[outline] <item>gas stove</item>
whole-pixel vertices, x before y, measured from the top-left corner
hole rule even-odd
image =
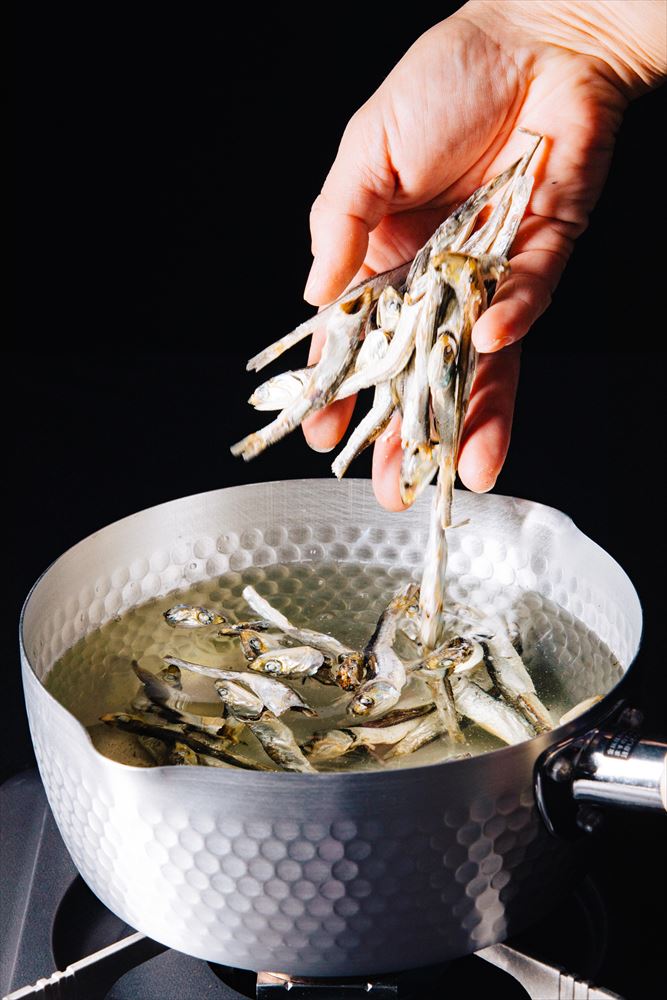
[[[260,1000],[353,1000],[359,996],[371,1000],[438,1000],[453,996],[492,997],[496,1000],[531,997],[535,1000],[600,1000],[620,997],[618,992],[591,983],[605,983],[609,968],[608,900],[591,876],[584,879],[567,902],[524,935],[445,965],[390,974],[331,981],[299,980],[274,971],[256,973],[214,965],[165,947],[135,931],[112,913],[93,895],[76,871],[56,827],[37,772],[32,769],[11,779],[0,788],[3,841],[1,878],[3,934],[0,943],[0,988],[4,998],[38,997],[71,1000],[237,1000],[248,997]]]

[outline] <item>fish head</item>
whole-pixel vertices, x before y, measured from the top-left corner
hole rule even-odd
[[[158,676],[162,679],[171,687],[177,690],[181,690],[182,686],[181,669],[175,664],[171,663],[163,667],[159,672]]]
[[[377,319],[378,327],[386,334],[393,334],[397,327],[402,305],[402,297],[398,291],[389,284],[382,291],[379,297],[377,305]]]
[[[437,470],[437,460],[433,445],[429,442],[414,443],[406,442],[403,447],[400,479],[399,483],[401,499],[408,506],[414,502],[433,478]]]
[[[400,692],[390,683],[381,679],[375,679],[364,684],[351,701],[347,710],[349,714],[356,716],[367,716],[388,710],[396,704],[400,697]]]
[[[249,661],[255,660],[257,656],[268,651],[269,647],[267,643],[262,639],[260,635],[253,630],[247,629],[241,629],[238,633],[239,640],[245,657]]]

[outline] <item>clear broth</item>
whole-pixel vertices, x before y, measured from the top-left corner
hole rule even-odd
[[[364,648],[383,609],[399,586],[410,578],[410,572],[379,565],[324,561],[273,565],[214,578],[135,607],[84,636],[54,664],[44,685],[89,731],[97,750],[116,761],[137,766],[154,766],[154,762],[134,736],[98,722],[103,713],[126,711],[141,687],[130,666],[133,659],[154,673],[163,666],[162,656],[169,655],[227,669],[245,669],[245,663],[237,639],[216,637],[217,627],[198,629],[174,629],[164,621],[163,612],[176,603],[189,603],[226,609],[239,619],[254,618],[241,595],[245,584],[250,584],[296,624],[329,633],[354,648]],[[610,650],[590,629],[559,606],[538,594],[518,594],[511,614],[519,626],[524,648],[523,656],[539,696],[557,724],[562,714],[587,697],[605,694],[621,676],[622,669]],[[292,711],[283,716],[301,743],[316,733],[351,725],[340,690],[309,678],[290,682],[306,702],[325,717],[310,719]],[[407,757],[385,763],[355,754],[317,769],[373,770],[390,766],[400,768],[439,762],[462,751],[440,738]],[[207,715],[221,715],[221,706],[211,679],[183,671],[183,689],[199,701],[194,710]],[[466,753],[482,753],[504,745],[474,724],[465,724]],[[427,700],[421,683],[412,680],[406,688],[400,705],[420,704]],[[244,749],[265,763],[271,763],[250,734]]]

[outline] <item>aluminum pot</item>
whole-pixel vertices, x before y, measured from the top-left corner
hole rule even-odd
[[[250,772],[200,767],[131,768],[98,754],[83,726],[42,685],[52,665],[77,639],[141,601],[225,572],[291,560],[333,559],[350,563],[403,564],[418,570],[427,535],[430,491],[410,510],[397,516],[379,509],[367,481],[305,480],[236,487],[173,501],[130,516],[92,535],[61,556],[34,585],[23,610],[20,633],[23,680],[31,732],[41,776],[61,834],[83,879],[110,910],[153,939],[202,959],[249,969],[274,969],[312,977],[392,971],[443,961],[495,943],[535,920],[567,890],[578,852],[569,835],[591,818],[592,802],[614,800],[656,809],[665,807],[665,743],[639,739],[631,711],[615,722],[622,684],[600,656],[587,658],[565,641],[558,664],[573,701],[598,688],[604,700],[573,722],[524,743],[465,759],[385,772],[303,774]],[[639,650],[641,608],[633,585],[618,564],[560,512],[535,503],[500,496],[457,493],[455,519],[470,521],[452,533],[452,593],[477,605],[506,609],[528,593],[536,614],[548,597],[593,629],[627,670]]]

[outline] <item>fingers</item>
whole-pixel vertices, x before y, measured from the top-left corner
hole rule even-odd
[[[387,156],[382,123],[370,105],[356,114],[346,128],[335,161],[311,210],[310,222],[314,260],[304,293],[306,300],[315,305],[327,304],[341,293],[361,266],[366,254],[369,233],[387,212],[395,190],[395,178]]]
[[[476,375],[464,428],[458,463],[458,474],[465,486],[476,492],[486,492],[493,488],[508,451],[520,365],[520,344],[515,344],[496,353],[479,356]]]
[[[406,505],[402,502],[399,489],[401,458],[401,422],[400,415],[396,412],[392,417],[388,426],[381,436],[376,441],[373,454],[372,473],[374,492],[379,503],[389,511],[401,511],[406,509]]]

